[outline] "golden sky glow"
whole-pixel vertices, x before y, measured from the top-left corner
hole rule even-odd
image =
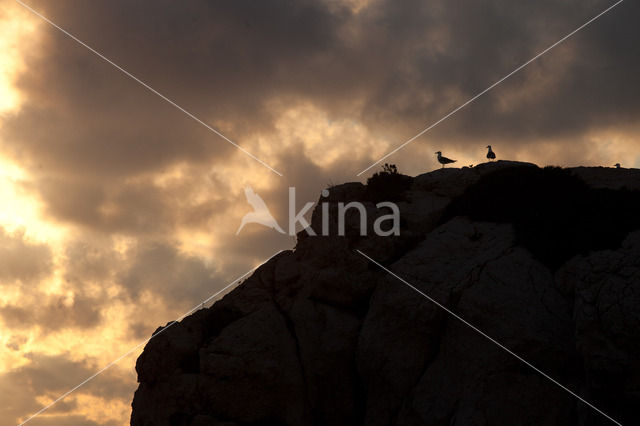
[[[145,306],[120,303],[112,303],[103,313],[105,324],[82,333],[72,329],[62,329],[57,332],[44,334],[36,327],[18,331],[3,326],[0,336],[0,374],[21,368],[30,364],[30,353],[37,353],[52,356],[66,356],[69,360],[79,362],[90,359],[91,367],[98,369],[120,356],[142,340],[132,337],[126,323],[128,316],[139,314],[139,309],[157,312],[164,316],[177,310],[155,303],[153,297],[146,295],[141,301]],[[64,270],[60,263],[65,240],[74,232],[70,227],[47,218],[41,202],[26,190],[23,185],[31,177],[20,165],[0,153],[0,198],[3,206],[0,210],[0,225],[5,231],[30,243],[45,243],[54,249],[53,253],[54,271],[50,277],[37,283],[37,293],[24,291],[1,282],[0,306],[17,304],[31,306],[34,310],[43,301],[53,297],[68,308],[73,306],[74,292],[64,284]],[[5,7],[0,18],[0,117],[19,113],[23,97],[15,82],[25,67],[24,56],[37,53],[32,50],[37,47],[38,33],[44,29],[40,22],[20,8]],[[79,391],[68,399],[76,404],[76,408],[62,413],[54,411],[42,414],[42,418],[59,418],[63,422],[71,416],[80,415],[96,423],[114,422],[124,425],[129,415],[130,403],[124,398],[99,398]],[[132,368],[141,348],[115,367],[121,377],[126,377],[134,391],[135,375]],[[55,394],[37,396],[36,401],[43,405],[53,401]],[[107,297],[115,298],[118,288],[100,287]],[[5,414],[0,414],[0,424],[15,424],[6,422]],[[61,388],[73,386],[78,383],[61,384]],[[30,411],[23,411],[21,419],[25,419]]]
[[[495,1],[494,9],[470,0],[466,7],[451,8],[447,1],[417,2],[408,8],[395,0],[319,0],[278,11],[276,4],[252,14],[232,3],[204,7],[199,3],[162,2],[150,18],[147,4],[111,1],[74,2],[33,0],[33,6],[284,174],[277,176],[11,0],[0,1],[0,307],[0,426],[15,424],[150,336],[157,327],[171,321],[276,251],[293,247],[295,239],[251,223],[236,236],[242,216],[250,210],[243,191],[249,185],[265,200],[280,225],[286,228],[289,186],[297,187],[298,204],[316,200],[322,188],[347,181],[363,181],[379,167],[358,178],[355,174],[595,14],[578,0],[570,17],[531,2]],[[613,13],[564,45],[384,162],[396,163],[401,173],[416,175],[438,168],[434,152],[439,150],[462,166],[484,162],[489,143],[500,158],[545,164],[640,167],[637,83],[633,65],[632,25]],[[131,398],[136,387],[134,365],[140,349],[42,416],[51,425],[99,424],[128,425]],[[598,32],[599,26],[614,25],[616,30]],[[525,15],[527,25],[511,25]]]
[[[0,114],[14,112],[19,108],[21,99],[19,91],[14,86],[14,80],[24,67],[23,56],[25,46],[36,47],[37,33],[40,23],[26,12],[14,7],[5,7],[0,15]]]

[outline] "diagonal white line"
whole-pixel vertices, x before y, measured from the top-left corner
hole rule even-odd
[[[447,114],[443,117],[424,129],[378,160],[357,174],[359,176],[409,144],[450,117],[476,100],[530,64],[577,33],[614,8],[625,0],[620,0],[615,3],[568,34],[523,64],[462,104]]]
[[[188,111],[141,80],[108,58],[85,43],[32,8],[20,0],[14,0],[19,4],[26,9],[66,35],[126,75],[182,112],[223,139],[237,148],[245,154],[278,175],[283,176],[281,173],[239,145],[229,138]]]
[[[214,298],[263,265],[283,251],[281,249],[266,260],[232,281],[226,286],[202,301],[193,308],[165,327],[160,331],[149,338],[141,342],[119,357],[105,366],[89,377],[60,396],[49,404],[45,406],[17,426],[21,426],[38,416],[96,377],[123,359],[154,338],[167,330],[179,321],[200,308]]]
[[[508,353],[534,370],[561,388],[617,425],[622,426],[622,424],[611,417],[560,383],[556,380],[521,357],[494,339],[440,303],[417,288],[376,261],[359,250],[356,249],[357,252],[370,261],[403,283],[442,309],[455,318],[481,335]]]

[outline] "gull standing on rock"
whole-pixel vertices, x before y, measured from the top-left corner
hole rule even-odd
[[[495,159],[496,157],[495,153],[492,150],[492,149],[491,145],[489,145],[485,148],[488,148],[488,152],[486,156],[489,161],[491,161]]]
[[[458,160],[453,160],[443,156],[442,155],[441,151],[437,151],[436,153],[437,155],[437,159],[440,164],[442,164],[442,168],[444,168],[446,164],[448,164],[456,162]]]

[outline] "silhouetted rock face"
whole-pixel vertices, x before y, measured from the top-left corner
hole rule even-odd
[[[357,218],[349,219],[346,236],[309,237],[301,233],[295,250],[278,255],[209,309],[200,310],[151,340],[136,364],[140,385],[134,397],[131,423],[135,426],[191,425],[523,425],[612,424],[601,415],[392,276],[369,263],[356,249],[384,264],[408,282],[622,423],[635,423],[640,402],[640,230],[638,195],[640,176],[635,171],[592,168],[562,170],[542,169],[523,163],[497,162],[468,169],[444,169],[412,178],[375,182],[389,192],[397,181],[404,191],[397,197],[403,219],[400,237],[359,236]],[[369,230],[378,212],[370,189],[355,183],[334,187],[326,200],[335,216],[336,202],[362,200],[368,209]],[[587,238],[580,234],[599,226],[616,235]],[[557,222],[570,227],[558,233],[544,232]],[[319,206],[312,217],[312,226],[319,231],[321,220]],[[564,205],[559,191],[577,191]],[[585,205],[594,200],[606,200],[610,205]],[[539,198],[545,192],[558,208]],[[577,203],[585,215],[569,207]],[[598,222],[600,214],[613,223]],[[550,245],[546,255],[540,244]]]

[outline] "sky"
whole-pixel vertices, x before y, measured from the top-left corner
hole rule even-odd
[[[295,238],[252,223],[235,235],[243,215],[251,211],[243,191],[248,185],[263,198],[282,227],[288,222],[288,187],[295,187],[297,205],[317,200],[322,189],[348,181],[363,181],[381,167],[377,165],[358,177],[358,173],[616,2],[595,0],[455,0],[239,0],[219,1],[29,0],[25,3],[283,175],[277,174],[14,1],[0,0],[0,426],[17,424],[147,338],[159,326],[168,323],[278,251],[295,247]],[[543,165],[640,167],[640,26],[640,4],[627,0],[469,105],[385,160],[406,174],[416,175],[437,169],[436,150],[464,165],[485,162],[486,145],[491,144],[499,159],[528,161]],[[28,423],[34,425],[128,425],[132,396],[137,386],[134,365],[138,350]]]

